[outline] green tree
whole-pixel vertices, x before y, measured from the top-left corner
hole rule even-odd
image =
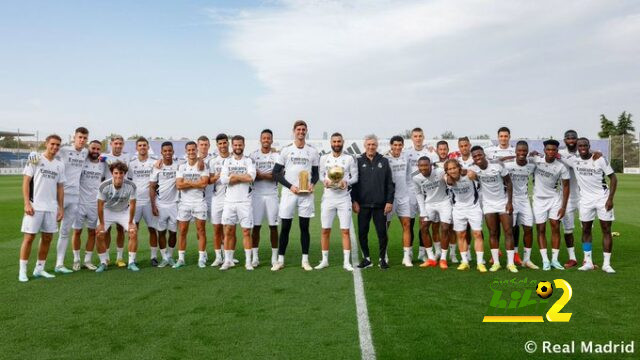
[[[632,114],[623,111],[619,116],[616,126],[616,135],[623,135],[632,134],[635,130],[633,125],[633,121],[631,120]]]
[[[616,126],[613,121],[611,121],[603,114],[600,115],[601,131],[597,134],[601,138],[607,138],[612,135],[616,135],[617,133]]]
[[[136,140],[141,137],[143,137],[143,136],[138,134],[134,134],[130,136],[126,139],[129,140]]]
[[[610,159],[611,165],[615,172],[622,172],[625,167],[640,167],[640,162],[639,145],[635,135],[635,130],[632,119],[632,114],[623,111],[619,116],[616,124],[612,121],[608,120],[604,115],[601,115],[601,127],[602,131],[598,133],[601,138],[610,138],[611,142],[610,147],[611,148]]]
[[[472,138],[475,138],[473,139],[484,140],[489,140],[490,138],[491,137],[487,134],[481,134],[483,135],[478,135]]]
[[[441,138],[446,140],[449,139],[456,139],[456,138],[455,134],[451,131],[449,130],[447,130],[440,135]]]

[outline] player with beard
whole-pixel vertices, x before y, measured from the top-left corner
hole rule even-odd
[[[454,153],[454,158],[457,159],[463,169],[467,169],[474,164],[470,149],[471,149],[471,144],[469,138],[465,136],[458,139],[458,151]],[[469,247],[471,243],[471,236],[472,230],[468,224],[466,234],[466,242]],[[469,261],[472,261],[473,256],[469,251],[468,256]]]
[[[207,168],[211,160],[217,156],[215,153],[209,152],[210,148],[210,141],[208,137],[204,135],[197,138],[198,159],[204,163]],[[207,206],[207,217],[210,222],[211,220],[211,204],[213,196],[214,188],[214,184],[208,184],[205,190],[205,202]]]
[[[211,222],[213,226],[213,240],[215,259],[210,266],[216,267],[223,264],[222,246],[224,235],[224,229],[222,223],[222,213],[224,208],[226,185],[222,184],[220,180],[220,176],[223,162],[230,156],[229,147],[229,139],[227,135],[221,133],[216,136],[216,145],[219,155],[209,160],[208,166],[209,172],[209,183],[214,186],[213,194],[210,207],[211,211]]]
[[[459,263],[455,252],[457,247],[455,233],[449,225],[449,231],[443,232],[440,231],[440,222],[435,218],[431,225],[433,236],[435,242],[442,242],[441,246],[443,250],[447,250],[452,263]],[[455,158],[455,154],[450,154],[448,142],[445,140],[439,140],[436,145],[436,152],[439,160],[432,165],[443,169],[444,162],[450,158]],[[445,241],[441,241],[441,236],[448,236],[446,243],[448,244],[448,248],[444,245]],[[444,259],[446,264],[446,259]]]
[[[411,219],[410,214],[410,208],[411,204],[409,190],[409,181],[407,180],[410,176],[409,168],[407,165],[407,160],[403,153],[404,141],[402,137],[395,135],[390,140],[390,151],[385,155],[391,168],[393,181],[395,185],[394,196],[394,200],[392,210],[387,216],[387,228],[389,228],[393,214],[396,214],[402,226],[403,256],[402,264],[407,267],[412,267],[412,257],[411,236],[410,223]]]
[[[322,260],[319,265],[314,268],[318,270],[329,266],[329,247],[332,224],[336,214],[338,215],[342,237],[343,253],[343,268],[348,271],[353,271],[350,259],[351,250],[350,235],[350,231],[352,224],[352,208],[350,192],[350,187],[358,181],[358,171],[355,159],[352,155],[346,154],[343,151],[344,140],[341,134],[337,132],[331,135],[330,141],[332,152],[321,157],[320,162],[320,176],[323,182],[325,188],[321,202],[321,221],[322,231],[321,236]],[[330,171],[336,167],[341,168],[344,174],[341,180],[336,183],[329,176]]]
[[[570,165],[569,169],[570,179],[570,193],[567,205],[567,210],[565,216],[561,219],[564,231],[564,238],[568,253],[569,259],[564,265],[565,268],[571,268],[577,266],[577,261],[575,253],[574,240],[573,232],[575,227],[575,213],[578,211],[580,198],[580,188],[579,188],[574,169]],[[577,141],[578,135],[576,131],[572,130],[567,130],[564,135],[564,142],[566,147],[559,150],[558,152],[562,158],[566,160],[574,158],[577,159],[579,156],[577,149]]]
[[[81,269],[80,251],[81,247],[81,236],[83,227],[86,225],[88,234],[85,252],[85,256],[83,266],[90,270],[96,270],[96,266],[92,262],[92,254],[95,246],[96,238],[96,230],[98,218],[97,211],[97,195],[98,189],[101,183],[105,164],[99,160],[101,149],[101,142],[97,140],[92,140],[89,145],[88,154],[81,173],[79,187],[79,202],[77,216],[72,226],[74,230],[72,239],[73,261],[73,270],[77,271]]]
[[[261,224],[266,217],[269,228],[271,247],[271,267],[277,262],[278,250],[278,209],[279,205],[278,192],[278,186],[273,174],[273,169],[277,160],[280,155],[272,148],[273,138],[272,130],[264,129],[260,135],[261,148],[248,155],[254,162],[256,169],[256,176],[253,188],[252,205],[254,220],[252,234],[252,265],[255,269],[259,264],[259,249]]]
[[[153,213],[157,218],[158,243],[162,259],[158,266],[160,268],[174,265],[173,252],[177,242],[178,191],[176,187],[176,174],[180,163],[174,159],[174,153],[173,144],[169,141],[161,143],[161,154],[162,158],[159,166],[154,167],[150,178],[149,189],[150,201]],[[166,234],[168,230],[169,234],[168,245]]]

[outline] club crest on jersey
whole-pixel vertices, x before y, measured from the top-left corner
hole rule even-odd
[[[380,163],[378,163],[378,168],[382,168],[382,164]]]

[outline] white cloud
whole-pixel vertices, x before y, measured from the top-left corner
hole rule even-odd
[[[251,67],[267,92],[257,100],[258,113],[262,119],[286,129],[294,118],[308,118],[317,132],[339,129],[354,137],[373,130],[386,136],[417,125],[425,126],[433,136],[449,128],[457,134],[492,133],[500,124],[512,125],[516,136],[546,135],[560,132],[566,127],[577,127],[595,136],[600,112],[629,110],[637,105],[638,87],[631,79],[640,75],[636,63],[611,67],[605,58],[626,55],[638,49],[640,41],[638,11],[640,7],[632,2],[574,1],[557,2],[547,1],[360,1],[285,1],[256,8],[244,8],[235,12],[212,10],[212,18],[230,29],[226,44],[232,53]],[[599,100],[593,101],[594,90],[615,87],[616,91],[602,94]]]

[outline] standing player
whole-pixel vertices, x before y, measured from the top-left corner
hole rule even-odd
[[[199,268],[205,268],[207,259],[206,250],[206,229],[207,209],[204,196],[204,190],[209,181],[209,176],[205,170],[201,169],[197,154],[197,143],[190,141],[186,143],[185,148],[188,159],[186,163],[179,165],[176,175],[176,188],[180,191],[178,207],[178,226],[179,230],[178,239],[178,260],[173,266],[173,268],[180,268],[185,266],[185,258],[187,235],[190,221],[195,220],[198,242],[199,255],[198,264]]]
[[[221,183],[226,186],[226,191],[222,219],[225,235],[225,260],[219,270],[226,270],[233,266],[234,252],[236,245],[236,225],[240,224],[243,236],[243,244],[245,252],[245,270],[253,270],[252,261],[252,244],[251,231],[253,227],[252,194],[252,184],[256,176],[256,169],[252,159],[244,156],[245,138],[237,134],[232,139],[233,155],[223,162],[220,178]]]
[[[440,232],[440,222],[435,218],[431,225],[433,229],[433,238],[436,243],[442,242],[441,246],[443,250],[450,250],[449,253],[452,263],[459,263],[455,253],[457,245],[456,242],[456,237],[451,227],[450,226],[448,232]],[[436,145],[436,151],[438,159],[433,165],[443,169],[444,163],[448,158],[455,158],[455,155],[449,153],[449,146],[447,140],[439,140]],[[445,241],[441,241],[441,235],[449,237]],[[448,244],[448,248],[443,244]]]
[[[567,210],[562,220],[564,232],[564,238],[568,253],[569,259],[564,265],[565,268],[571,268],[577,266],[577,260],[575,255],[574,238],[573,233],[575,226],[575,214],[578,210],[579,205],[580,191],[574,170],[571,166],[569,166],[570,182],[570,193],[567,205]],[[567,130],[564,135],[564,142],[566,147],[559,150],[558,152],[562,157],[564,159],[578,158],[577,143],[578,133],[573,130]]]
[[[96,228],[98,219],[97,208],[97,195],[98,189],[101,183],[105,164],[99,160],[101,149],[101,142],[97,140],[92,140],[89,145],[88,154],[84,164],[80,178],[79,191],[79,202],[77,216],[72,227],[74,229],[72,242],[73,256],[73,270],[78,271],[81,267],[80,254],[82,229],[86,225],[88,234],[84,262],[84,266],[90,270],[96,270],[96,266],[92,262],[92,255],[96,239]]]
[[[453,229],[456,233],[461,257],[461,262],[457,269],[460,270],[470,270],[468,253],[470,252],[466,240],[466,234],[468,225],[471,227],[475,250],[477,258],[477,270],[483,273],[487,271],[484,261],[483,254],[484,247],[482,233],[482,211],[479,204],[479,195],[475,184],[476,174],[472,172],[462,175],[465,171],[457,160],[453,159],[445,161],[444,168],[447,176],[445,178],[447,184],[450,191],[451,200],[453,205],[452,215],[453,221]]]
[[[223,264],[222,249],[222,244],[224,236],[222,221],[222,214],[224,207],[226,186],[220,182],[220,177],[223,161],[230,157],[229,148],[229,137],[225,134],[218,134],[216,138],[216,145],[218,149],[219,156],[209,160],[208,169],[209,167],[209,184],[214,184],[214,194],[213,194],[210,207],[211,211],[211,222],[213,225],[214,246],[215,258],[211,266],[219,266]]]
[[[136,184],[125,178],[128,168],[126,164],[117,160],[109,166],[111,175],[111,178],[102,182],[98,190],[98,213],[99,223],[97,228],[98,238],[98,251],[101,264],[96,270],[96,272],[102,272],[107,269],[106,238],[106,232],[112,224],[118,224],[124,228],[127,228],[129,234],[128,255],[128,263],[127,268],[132,271],[139,271],[136,261],[137,243],[137,228],[134,220],[136,200]]]
[[[124,138],[118,134],[111,137],[110,142],[111,152],[101,156],[101,161],[104,161],[106,164],[105,168],[104,179],[109,179],[113,176],[110,170],[110,165],[118,161],[122,162],[128,166],[130,157],[127,153],[123,152],[124,144]],[[124,228],[120,225],[116,223],[116,229],[117,233],[116,238],[116,248],[117,252],[116,263],[117,267],[124,267],[128,264],[123,260],[124,246]],[[110,261],[109,252],[111,241],[111,230],[109,227],[105,236],[105,240],[107,251],[107,261]]]
[[[543,142],[545,154],[543,158],[536,156],[534,159],[536,167],[534,178],[534,184],[533,209],[538,235],[538,240],[543,263],[543,270],[548,271],[553,267],[559,270],[565,269],[558,261],[558,257],[560,244],[560,234],[559,221],[565,214],[570,190],[569,177],[569,172],[566,166],[556,159],[558,152],[559,141],[551,139]],[[547,251],[546,228],[546,223],[548,219],[551,226],[552,242],[552,260],[550,264]],[[559,179],[562,184],[562,195],[557,191]]]
[[[204,135],[197,138],[198,157],[199,161],[202,161],[208,169],[209,162],[216,157],[216,153],[210,153],[210,142],[208,137]],[[210,222],[211,218],[211,204],[213,196],[214,188],[214,184],[208,184],[205,190],[205,202],[207,206],[207,218]]]
[[[56,264],[54,271],[57,273],[65,274],[73,272],[64,266],[64,260],[69,240],[72,232],[71,229],[77,215],[77,211],[79,200],[79,189],[80,177],[87,155],[87,150],[85,147],[88,137],[89,132],[85,127],[80,127],[75,130],[73,145],[63,146],[57,154],[58,159],[64,163],[65,169],[65,205],[64,217],[61,223],[60,228],[57,245]]]
[[[490,271],[495,272],[501,268],[499,257],[499,230],[501,225],[505,235],[505,247],[507,250],[507,268],[510,272],[517,273],[518,271],[514,263],[514,248],[512,230],[513,224],[512,215],[513,211],[512,200],[512,185],[508,170],[499,162],[488,163],[482,146],[475,146],[471,148],[471,153],[475,163],[468,169],[475,173],[480,185],[480,190],[482,197],[482,210],[484,214],[485,220],[490,233],[490,244],[493,261]]]
[[[436,153],[424,145],[424,133],[422,129],[417,127],[412,130],[411,135],[413,146],[404,149],[404,155],[407,160],[407,164],[410,176],[407,177],[407,183],[413,187],[411,177],[418,173],[417,163],[419,158],[423,156],[429,156],[433,164],[439,159]],[[414,234],[413,230],[415,222],[415,218],[419,211],[416,196],[409,196],[410,202],[410,227],[411,245],[413,246]],[[418,234],[420,244],[419,247],[418,259],[422,261],[426,261],[425,248],[420,230]],[[440,243],[434,241],[433,245],[436,257],[439,258],[441,254],[441,248]]]
[[[350,259],[351,250],[350,235],[350,230],[352,223],[352,208],[350,192],[350,187],[358,181],[358,171],[354,157],[343,152],[344,141],[342,135],[336,132],[331,135],[330,141],[332,152],[321,157],[320,162],[320,174],[325,188],[321,202],[321,221],[322,231],[321,235],[322,261],[314,268],[318,270],[329,266],[329,248],[331,229],[336,213],[339,219],[342,238],[343,252],[343,268],[348,271],[353,271]],[[340,170],[344,176],[337,182],[330,178],[330,172]]]
[[[458,139],[458,151],[454,153],[454,156],[458,161],[463,169],[467,169],[474,164],[470,149],[471,149],[471,144],[469,138],[465,136]],[[467,226],[466,237],[466,242],[469,247],[471,243],[471,230],[470,226]],[[468,260],[472,262],[472,254],[470,251],[468,254]],[[455,256],[455,251],[452,251],[452,256],[456,257]],[[453,263],[454,258],[452,258]]]
[[[308,255],[310,244],[309,222],[314,215],[314,202],[313,189],[319,178],[319,153],[316,148],[306,143],[307,125],[305,121],[297,120],[293,126],[294,142],[286,146],[282,149],[273,171],[278,182],[283,185],[279,209],[279,215],[282,220],[282,226],[279,239],[278,256],[278,261],[272,268],[273,272],[284,268],[284,258],[289,240],[289,235],[294,214],[297,208],[298,213],[300,230],[300,238],[302,250],[302,258],[301,265],[304,270],[309,271],[314,270],[309,263]],[[305,186],[309,189],[300,190],[300,186]],[[306,180],[307,184],[300,184]]]
[[[158,241],[161,255],[163,260],[157,266],[161,268],[174,265],[173,252],[176,245],[177,239],[176,233],[177,229],[178,203],[178,191],[176,187],[176,175],[179,165],[178,161],[173,159],[174,155],[173,143],[167,141],[161,144],[161,163],[159,167],[154,167],[150,179],[149,189],[150,201],[153,213],[157,218]],[[166,235],[167,230],[169,234],[168,247]]]
[[[410,173],[406,158],[402,153],[404,145],[403,137],[395,135],[390,140],[390,150],[386,157],[390,165],[395,189],[393,207],[392,211],[387,216],[387,228],[389,228],[392,217],[395,212],[402,226],[403,253],[404,252],[402,264],[408,267],[412,267],[411,229],[410,228],[411,214],[410,210],[411,202],[409,198],[410,196],[408,188]]]
[[[154,215],[150,201],[149,185],[155,161],[149,155],[149,142],[143,137],[136,139],[136,147],[138,155],[129,162],[128,179],[133,181],[136,185],[137,190],[135,215],[134,220],[138,228],[142,217],[146,222],[149,233],[149,242],[151,254],[150,258],[151,266],[155,267],[159,264],[157,258],[158,245],[157,232],[157,216]]]
[[[279,204],[278,193],[278,186],[273,175],[273,169],[277,160],[280,155],[272,148],[273,138],[272,130],[264,129],[260,135],[261,147],[248,156],[254,161],[256,169],[256,175],[253,187],[252,204],[253,214],[252,247],[252,265],[255,269],[259,264],[259,248],[261,224],[265,218],[268,222],[271,246],[271,267],[277,262],[278,250],[278,208]]]
[[[422,156],[418,162],[419,173],[413,176],[414,188],[420,210],[420,218],[423,219],[421,226],[421,230],[423,230],[423,238],[429,243],[429,234],[427,230],[431,224],[436,222],[440,223],[439,228],[443,242],[442,255],[439,262],[440,268],[444,270],[448,268],[447,257],[450,227],[452,223],[452,208],[450,199],[447,193],[447,185],[444,179],[445,172],[442,167],[432,167],[430,157]],[[430,246],[427,250],[428,259],[420,267],[435,267],[436,263],[435,256]]]
[[[18,278],[20,282],[28,282],[27,265],[33,241],[38,233],[42,233],[38,253],[38,259],[33,273],[34,277],[54,278],[56,276],[44,271],[45,264],[53,234],[57,231],[57,223],[63,219],[64,213],[64,197],[65,167],[62,161],[55,158],[60,148],[61,138],[57,135],[50,135],[45,139],[46,149],[42,155],[28,162],[23,172],[22,192],[24,201],[24,214],[21,231],[24,235],[20,251],[19,272]]]
[[[513,222],[515,227],[522,226],[523,230],[524,250],[524,254],[522,266],[532,269],[540,269],[531,260],[531,254],[533,239],[533,225],[534,221],[531,206],[529,199],[529,180],[535,171],[535,164],[528,161],[529,148],[526,141],[520,140],[516,146],[516,155],[515,159],[504,162],[505,167],[509,172],[511,178],[513,189]]]
[[[592,258],[592,227],[596,214],[600,221],[603,239],[603,263],[602,270],[608,273],[616,273],[610,264],[612,245],[611,225],[614,219],[613,202],[617,187],[617,178],[611,167],[605,158],[594,159],[594,155],[590,150],[590,144],[588,138],[578,138],[577,143],[579,158],[572,157],[566,160],[573,168],[580,190],[579,212],[583,230],[582,238],[584,255],[584,261],[579,270],[585,271],[595,269]],[[609,177],[609,187],[606,183],[605,176]]]

